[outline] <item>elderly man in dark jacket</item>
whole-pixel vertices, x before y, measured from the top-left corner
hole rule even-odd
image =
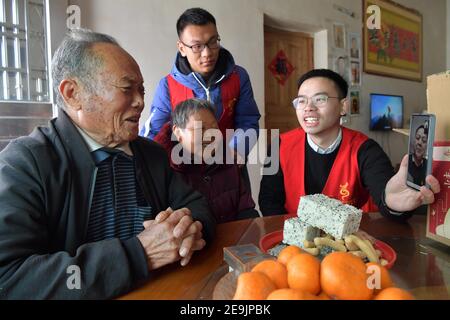
[[[51,121],[48,126],[35,129],[30,135],[13,141],[0,155],[0,297],[4,299],[59,299],[100,299],[117,297],[150,278],[153,270],[177,261],[183,266],[187,264],[194,251],[202,249],[213,236],[216,223],[204,198],[185,184],[180,176],[171,170],[165,151],[154,142],[138,137],[138,122],[144,106],[143,78],[135,60],[110,37],[84,30],[73,30],[68,34],[55,54],[52,64],[54,88],[59,108],[59,116]]]

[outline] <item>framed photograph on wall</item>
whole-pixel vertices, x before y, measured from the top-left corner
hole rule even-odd
[[[350,64],[350,82],[352,86],[359,85],[361,84],[361,80],[360,63],[359,61],[351,61]]]
[[[345,49],[346,47],[346,34],[345,25],[341,23],[334,22],[333,25],[333,43],[335,48],[340,49]]]
[[[360,60],[361,48],[361,35],[358,33],[349,33],[349,54],[351,59],[354,60]]]
[[[360,95],[359,90],[351,89],[350,94],[350,114],[353,115],[359,115],[360,113]]]
[[[349,57],[344,55],[333,56],[333,70],[338,73],[348,82],[350,82],[350,66]]]
[[[423,50],[422,15],[417,11],[402,6],[392,1],[380,0],[363,0],[363,44],[364,52],[363,56],[364,72],[380,75],[417,81],[422,81]],[[365,22],[371,17],[371,13],[367,13],[367,8],[372,5],[377,5],[381,11],[381,20],[380,29],[376,29],[369,30]]]

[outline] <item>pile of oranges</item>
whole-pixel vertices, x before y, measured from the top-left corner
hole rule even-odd
[[[265,260],[259,263],[249,272],[239,274],[236,291],[233,300],[328,300],[334,299],[343,300],[410,300],[415,298],[408,292],[395,287],[387,269],[379,264],[373,263],[365,263],[359,258],[347,252],[334,252],[326,256],[321,262],[315,257],[295,246],[288,246],[282,250],[276,260]],[[379,279],[376,286],[371,286],[369,277],[376,272]]]

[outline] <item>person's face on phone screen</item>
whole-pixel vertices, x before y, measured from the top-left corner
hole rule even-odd
[[[417,163],[417,161],[421,162],[424,158],[426,156],[427,142],[428,136],[425,132],[425,129],[421,126],[416,132],[414,139],[414,156]]]

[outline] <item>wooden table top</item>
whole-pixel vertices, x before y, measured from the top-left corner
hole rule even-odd
[[[278,216],[267,217],[238,221],[217,225],[216,239],[204,249],[194,255],[190,263],[185,267],[175,264],[162,268],[154,272],[150,280],[143,286],[119,298],[121,299],[150,300],[156,299],[181,300],[211,299],[214,288],[217,283],[228,271],[228,267],[223,260],[223,248],[229,246],[252,243],[258,246],[259,239],[266,234],[277,230],[281,230],[283,226],[283,216]],[[418,299],[450,299],[450,247],[425,238],[426,216],[415,216],[406,223],[399,223],[388,220],[377,213],[364,214],[361,224],[361,229],[390,245],[397,253],[397,259],[391,271],[392,277],[397,286],[410,290]]]

